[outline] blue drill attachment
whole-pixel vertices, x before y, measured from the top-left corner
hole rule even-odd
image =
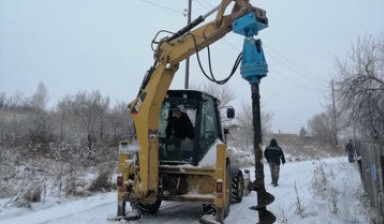
[[[258,31],[268,27],[268,20],[258,21],[255,16],[256,15],[252,12],[245,15],[234,21],[233,26],[233,31],[242,35],[246,37],[245,38],[243,47],[242,60],[240,70],[241,75],[245,79],[251,84],[257,84],[260,82],[261,78],[265,77],[268,71],[268,66],[266,62],[260,39],[254,40],[253,36],[258,34]]]

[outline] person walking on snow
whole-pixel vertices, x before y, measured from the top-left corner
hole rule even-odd
[[[347,144],[346,143],[345,150],[348,154],[348,160],[351,164],[352,163],[354,162],[354,152],[352,140],[351,138]]]
[[[282,150],[278,145],[277,141],[275,139],[271,139],[270,141],[270,145],[265,148],[264,152],[264,156],[269,164],[272,182],[273,187],[274,186],[278,186],[278,182],[280,169],[280,159],[283,164],[285,164],[285,159],[284,154]]]

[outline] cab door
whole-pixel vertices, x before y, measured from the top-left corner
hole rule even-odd
[[[209,98],[202,101],[201,114],[199,135],[199,143],[198,162],[205,156],[208,151],[214,144],[218,140],[222,140],[221,126],[219,122],[219,116],[217,108],[217,104],[213,98]]]

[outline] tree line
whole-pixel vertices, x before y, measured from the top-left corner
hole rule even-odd
[[[89,92],[85,91],[72,95],[67,95],[63,98],[51,109],[46,109],[48,98],[47,89],[43,83],[39,83],[38,87],[33,95],[29,97],[24,97],[20,94],[16,94],[12,96],[8,96],[4,93],[0,93],[0,145],[13,147],[24,146],[34,147],[38,145],[57,144],[55,145],[68,144],[74,145],[92,150],[94,146],[101,145],[117,145],[117,142],[122,139],[132,138],[132,122],[128,114],[127,104],[122,102],[111,105],[109,97],[103,97],[99,91]]]

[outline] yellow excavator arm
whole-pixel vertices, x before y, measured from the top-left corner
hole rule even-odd
[[[134,192],[150,199],[155,200],[157,194],[159,181],[158,178],[159,154],[158,150],[159,146],[158,132],[159,118],[159,112],[166,93],[169,88],[174,75],[178,68],[180,62],[200,50],[220,39],[232,30],[232,23],[237,19],[250,12],[254,12],[257,20],[266,20],[266,11],[252,6],[248,0],[223,0],[219,6],[210,12],[218,10],[215,20],[195,28],[191,26],[183,29],[171,37],[166,38],[159,42],[154,54],[155,62],[144,79],[138,95],[129,105],[130,112],[133,120],[136,136],[136,140],[139,152],[138,155],[138,162],[139,168],[137,172],[140,180],[133,185]],[[224,16],[224,12],[231,2],[235,2],[230,14]],[[125,156],[120,156],[120,163],[124,163]],[[204,21],[208,14],[204,17],[199,17],[199,22]],[[192,25],[197,26],[197,24]]]

